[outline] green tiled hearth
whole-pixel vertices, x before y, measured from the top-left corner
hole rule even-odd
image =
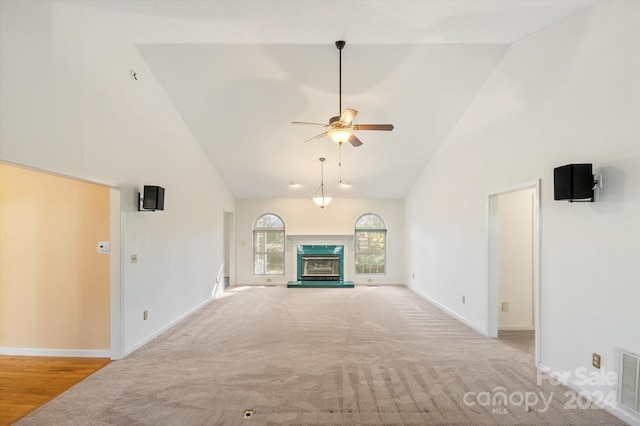
[[[297,282],[290,281],[287,285],[288,288],[354,288],[354,283],[351,281],[295,281]]]

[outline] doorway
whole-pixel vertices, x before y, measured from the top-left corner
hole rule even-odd
[[[3,255],[0,261],[4,273],[0,282],[2,289],[2,320],[13,326],[2,331],[3,352],[12,355],[102,357],[121,358],[120,283],[120,192],[118,188],[15,164],[0,162],[2,188],[0,192],[2,238],[0,244]],[[53,323],[47,318],[57,318]]]
[[[0,162],[2,234],[1,245],[3,275],[0,286],[4,295],[0,302],[3,320],[13,325],[3,330],[3,353],[13,355],[43,356],[107,357],[118,359],[123,357],[121,309],[121,274],[120,265],[121,219],[120,188],[75,177],[10,163]],[[54,323],[46,319],[56,317]]]
[[[489,195],[489,253],[488,336],[502,338],[505,343],[534,355],[536,366],[540,360],[540,314],[539,249],[540,245],[539,218],[539,181],[537,181],[494,193]]]
[[[224,231],[223,229],[224,238],[223,249],[224,253],[223,280],[225,290],[232,284],[234,273],[233,269],[234,261],[234,243],[235,239],[234,230],[234,213],[232,212],[224,211],[223,223]]]

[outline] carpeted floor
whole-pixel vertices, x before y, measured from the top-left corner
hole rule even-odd
[[[532,355],[474,332],[403,287],[360,287],[352,289],[287,289],[283,287],[232,288],[220,298],[125,359],[111,364],[20,421],[19,425],[237,425],[414,424],[555,424],[613,425],[624,424],[601,409],[565,409],[567,389],[545,381],[537,387]]]
[[[498,340],[499,342],[507,345],[526,353],[532,357],[535,357],[535,333],[533,330],[529,331],[504,331],[500,330],[498,334]]]

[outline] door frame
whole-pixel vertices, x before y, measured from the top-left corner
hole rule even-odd
[[[124,283],[123,258],[124,227],[121,225],[124,221],[124,215],[122,209],[122,192],[120,187],[113,186],[109,186],[110,192],[110,236],[111,242],[110,265],[110,358],[113,360],[123,359],[125,355],[124,346],[124,338],[125,334],[124,325],[124,293],[122,283]]]
[[[487,337],[498,338],[498,308],[499,304],[498,279],[498,223],[497,200],[499,195],[530,189],[534,189],[533,206],[533,286],[535,349],[535,366],[540,365],[541,343],[541,266],[540,262],[541,252],[540,207],[540,179],[489,193],[488,198],[488,257],[487,296]]]

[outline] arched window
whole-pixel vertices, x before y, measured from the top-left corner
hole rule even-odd
[[[370,213],[362,216],[356,221],[355,228],[355,256],[356,274],[384,274],[386,269],[386,235],[387,231],[385,223],[379,216]]]
[[[284,275],[285,228],[282,219],[274,214],[265,214],[256,219],[253,228],[253,239],[254,275]]]

